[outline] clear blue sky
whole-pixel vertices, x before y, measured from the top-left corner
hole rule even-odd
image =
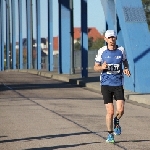
[[[87,0],[88,2],[88,26],[91,27],[95,27],[97,28],[99,32],[101,32],[105,31],[105,20],[103,10],[101,4],[101,0]],[[41,37],[47,37],[48,35],[47,14],[47,0],[42,0],[40,1],[41,7]],[[58,36],[58,0],[53,0],[53,34],[54,36]],[[74,27],[80,27],[81,23],[81,17],[80,19],[81,14],[80,7],[81,0],[74,0]],[[23,23],[23,37],[26,37],[26,19],[25,6],[26,8],[25,1],[27,0],[22,0],[23,4],[23,15],[22,19]],[[34,39],[36,36],[36,30],[35,25],[36,21],[35,12],[35,0],[31,0],[33,1],[33,33]],[[17,36],[16,40],[18,40],[18,19],[16,19],[16,36]],[[18,17],[18,10],[17,8],[18,4],[18,0],[15,0],[16,4],[16,14]]]

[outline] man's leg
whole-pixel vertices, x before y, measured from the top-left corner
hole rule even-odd
[[[113,131],[113,119],[114,111],[114,107],[113,103],[107,103],[109,104],[105,104],[106,108],[106,113],[107,111],[106,118],[106,124],[108,132],[112,133]]]
[[[125,105],[124,96],[124,91],[123,86],[119,86],[115,88],[115,93],[114,91],[116,102],[116,115],[117,119],[120,119],[124,113],[124,103]]]
[[[106,116],[106,124],[108,132],[108,134],[106,142],[109,143],[114,143],[115,142],[114,138],[113,129],[113,119],[114,111],[114,107],[113,103],[107,103],[106,105],[105,103],[107,113]]]
[[[124,113],[124,107],[125,101],[123,100],[117,100],[116,103],[116,115],[117,119],[120,119]]]
[[[122,116],[124,113],[124,100],[117,100],[116,103],[117,110],[116,113],[116,117],[114,119],[114,134],[116,135],[120,135],[121,133],[121,126],[119,124],[119,120]]]
[[[108,132],[108,134],[106,142],[110,143],[114,143],[115,141],[114,142],[113,127],[113,120],[114,110],[113,99],[113,95],[111,91],[109,86],[101,86],[102,95],[103,95],[104,102],[106,109],[106,113],[107,111],[106,116],[106,124]]]
[[[124,103],[125,105],[124,96],[124,90],[122,86],[117,87],[115,89],[115,94],[114,92],[116,99],[116,117],[114,119],[114,134],[116,135],[120,135],[121,133],[121,128],[119,124],[119,120],[122,116],[124,113]]]

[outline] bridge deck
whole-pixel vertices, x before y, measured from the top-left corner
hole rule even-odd
[[[114,145],[105,143],[106,133],[107,135],[105,124],[105,111],[102,98],[100,94],[68,83],[27,73],[11,72],[0,72],[0,79],[1,83],[0,88],[0,118],[1,122],[0,131],[0,149],[9,150],[18,150],[22,149],[31,150],[37,149],[44,150],[49,149],[88,150],[110,149],[119,150],[125,149],[129,150],[144,149],[148,150],[150,146],[150,138],[149,133],[150,123],[150,109],[130,103],[126,103],[125,110],[125,114],[121,121],[123,131],[122,135],[116,137],[116,144]]]

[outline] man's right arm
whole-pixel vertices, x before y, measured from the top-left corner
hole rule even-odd
[[[99,63],[95,62],[94,69],[94,70],[98,72],[102,72],[103,70],[108,68],[108,66],[106,62],[105,61],[102,65]]]
[[[101,64],[102,60],[101,56],[103,52],[103,51],[107,49],[107,46],[104,46],[98,50],[98,55],[96,55],[95,61],[94,70],[97,72],[101,72],[104,70],[102,69],[107,69],[107,65],[105,61],[103,64]]]
[[[94,71],[99,72],[103,71],[102,70],[102,66],[100,66],[100,64],[95,62],[94,69]]]

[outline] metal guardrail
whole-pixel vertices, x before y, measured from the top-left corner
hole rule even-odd
[[[95,61],[95,57],[97,54],[98,50],[89,50],[88,53],[88,69],[89,69],[93,68]],[[77,51],[74,51],[74,65],[75,69],[81,69],[81,50]],[[41,65],[41,69],[48,70],[48,56],[43,56],[42,58]],[[54,69],[57,69],[59,66],[59,62],[58,64],[59,59],[59,55],[53,55],[53,65]],[[35,69],[36,68],[37,60],[34,60],[33,65],[33,69]],[[23,66],[23,69],[27,69],[27,65],[25,63]]]

